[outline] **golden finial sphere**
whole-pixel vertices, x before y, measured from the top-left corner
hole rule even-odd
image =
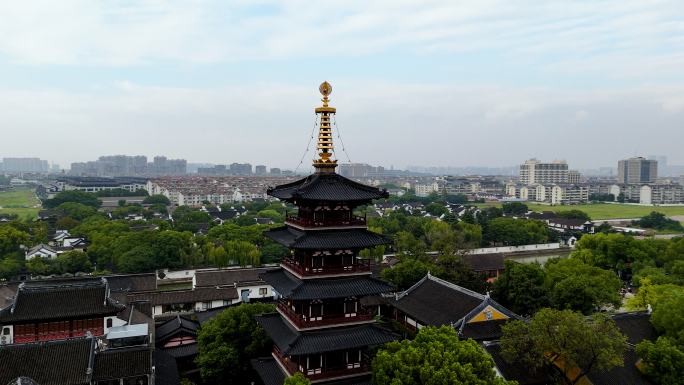
[[[325,81],[319,86],[319,90],[321,94],[325,97],[326,97],[332,93],[332,86],[326,81]]]

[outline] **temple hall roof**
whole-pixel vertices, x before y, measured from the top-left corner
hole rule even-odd
[[[352,248],[361,249],[390,244],[392,243],[392,239],[388,237],[363,229],[327,232],[320,231],[308,232],[299,231],[287,226],[269,229],[263,233],[265,236],[286,247],[296,249],[348,249]]]
[[[516,319],[520,317],[491,299],[491,298],[445,281],[428,274],[428,275],[409,289],[394,296],[387,296],[386,299],[388,304],[393,306],[423,323],[430,326],[440,326],[445,325],[462,326],[488,307],[492,307],[508,317]]]
[[[269,270],[273,270],[276,268],[239,268],[237,269],[226,269],[207,271],[199,271],[195,273],[194,282],[196,288],[199,287],[236,286],[243,286],[247,284],[258,282],[262,279],[258,275]]]
[[[609,314],[607,316],[614,320],[620,331],[628,337],[628,343],[635,345],[645,340],[655,342],[658,336],[657,332],[650,322],[650,315],[647,310],[630,312]]]
[[[387,293],[395,291],[397,287],[381,280],[369,277],[359,277],[336,279],[316,280],[304,281],[300,280],[288,272],[281,268],[276,270],[261,274],[261,277],[276,291],[285,298],[295,300],[342,298],[352,296],[361,296],[382,293]]]
[[[303,355],[378,345],[400,339],[400,337],[386,329],[373,325],[366,325],[352,328],[331,330],[316,332],[299,333],[283,320],[279,313],[267,313],[255,318],[273,340],[277,347],[285,355]]]
[[[322,201],[367,201],[389,197],[389,193],[385,189],[381,190],[375,187],[369,186],[353,181],[335,173],[325,173],[321,174],[313,174],[301,180],[267,189],[267,193],[272,196],[287,201],[301,200]]]
[[[59,283],[61,282],[46,283],[35,286],[21,284],[14,297],[13,303],[0,311],[0,322],[10,323],[24,321],[34,321],[50,319],[60,319],[76,317],[94,317],[114,315],[126,307],[109,298],[108,287],[105,279],[85,283],[79,282]]]
[[[92,338],[81,338],[74,340],[65,340],[53,341],[40,344],[13,344],[0,347],[0,384],[6,384],[20,376],[29,377],[41,385],[58,385],[69,384],[78,385],[90,383],[88,373],[92,342]]]

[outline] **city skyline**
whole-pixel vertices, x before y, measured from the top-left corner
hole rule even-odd
[[[426,164],[498,166],[518,164],[521,157],[562,158],[579,168],[612,165],[631,154],[668,154],[669,164],[684,164],[678,145],[684,138],[681,122],[684,117],[684,57],[679,22],[684,14],[682,2],[667,0],[652,4],[632,0],[615,7],[608,2],[539,3],[531,1],[375,3],[352,1],[343,3],[209,2],[181,4],[109,3],[69,0],[65,3],[9,3],[0,5],[0,99],[3,140],[27,145],[6,147],[3,157],[22,157],[35,152],[63,166],[79,160],[61,149],[82,137],[107,145],[111,153],[156,154],[214,164],[245,162],[296,169],[313,126],[313,107],[320,97],[314,88],[326,79],[334,86],[330,103],[338,109],[337,121],[349,158],[338,148],[338,160],[376,164]],[[86,160],[101,156],[99,146],[81,146],[77,152]],[[307,164],[315,156],[310,152],[303,157]]]

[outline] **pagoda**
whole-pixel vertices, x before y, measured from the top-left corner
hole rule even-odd
[[[318,88],[323,96],[323,106],[314,110],[320,117],[317,151],[319,157],[313,161],[315,173],[295,182],[268,189],[268,194],[298,207],[296,214],[287,215],[285,225],[264,232],[265,236],[290,249],[290,255],[282,257],[281,268],[264,273],[259,276],[273,287],[277,298],[277,312],[255,317],[274,342],[273,358],[256,360],[252,363],[266,384],[281,382],[283,378],[300,372],[313,383],[359,380],[367,381],[371,370],[370,359],[364,352],[368,347],[396,340],[399,336],[375,324],[374,313],[362,307],[360,300],[365,296],[396,291],[396,287],[384,281],[372,278],[369,262],[359,259],[359,250],[392,243],[392,239],[367,230],[366,218],[352,215],[357,206],[371,204],[373,199],[389,198],[389,192],[352,181],[336,173],[337,160],[331,159],[334,150],[330,119],[337,109],[328,106],[328,95],[333,91],[329,83],[325,82]]]

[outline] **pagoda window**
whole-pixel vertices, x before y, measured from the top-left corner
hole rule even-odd
[[[355,302],[345,302],[344,305],[344,312],[346,316],[356,316],[356,314],[358,310],[358,302],[354,301]]]
[[[323,310],[323,304],[311,304],[309,308],[309,312],[310,320],[322,320]]]
[[[354,256],[352,255],[343,255],[342,260],[342,264],[346,266],[349,265],[353,265],[354,261]]]
[[[346,356],[347,368],[350,369],[355,368],[359,368],[361,365],[361,357],[362,353],[361,350],[354,351],[352,350],[353,351],[348,351],[346,352]]]
[[[316,268],[317,267],[322,267],[323,265],[323,259],[322,257],[318,257],[316,258],[312,258],[312,267]]]
[[[312,355],[307,357],[307,374],[310,375],[315,374],[319,374],[321,373],[321,369],[323,365],[323,357],[322,353],[317,355]]]

